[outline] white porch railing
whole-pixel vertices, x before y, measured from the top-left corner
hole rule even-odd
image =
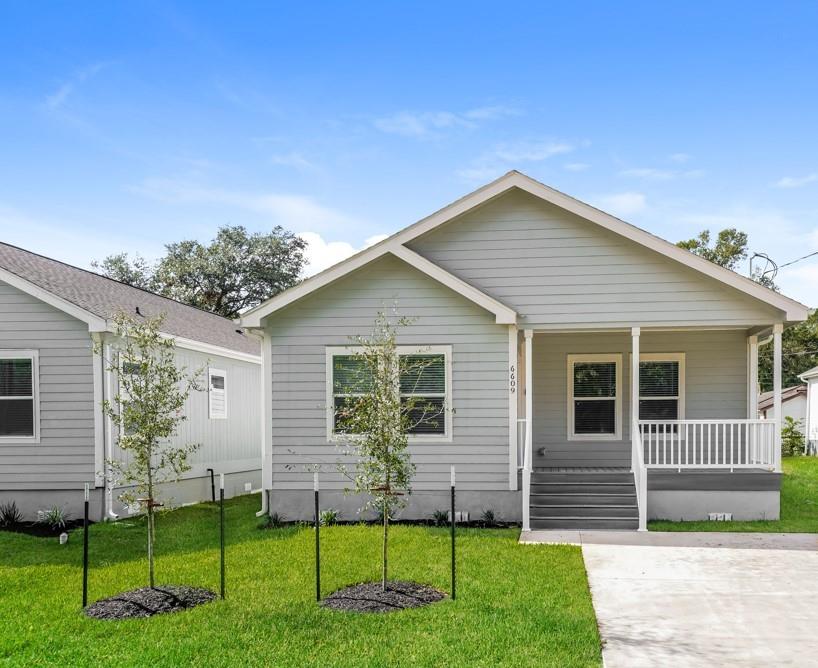
[[[653,421],[639,420],[638,425],[641,447],[633,447],[633,451],[641,451],[646,468],[691,469],[718,469],[759,468],[780,469],[780,452],[777,447],[778,420],[741,419],[725,420],[685,420]]]

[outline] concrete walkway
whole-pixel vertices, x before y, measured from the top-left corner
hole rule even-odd
[[[581,545],[603,644],[603,657],[606,668],[716,666],[818,666],[818,536],[809,534],[775,534],[565,531],[532,531],[521,535],[521,543],[568,543]]]

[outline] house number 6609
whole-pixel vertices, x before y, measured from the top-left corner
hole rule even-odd
[[[516,391],[517,382],[516,375],[516,370],[515,365],[511,365],[509,375],[509,389],[511,394],[514,394]]]

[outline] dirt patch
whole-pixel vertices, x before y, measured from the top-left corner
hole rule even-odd
[[[208,589],[174,585],[161,585],[153,588],[147,587],[123,593],[91,604],[85,610],[85,614],[91,618],[118,620],[132,618],[148,617],[159,614],[181,611],[212,601],[216,598],[216,594]]]
[[[357,612],[368,612],[381,613],[426,606],[444,599],[446,594],[428,585],[405,581],[389,581],[385,592],[380,582],[363,583],[347,587],[331,594],[322,600],[321,605],[335,610]]]

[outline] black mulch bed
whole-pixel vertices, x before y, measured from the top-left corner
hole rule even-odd
[[[381,582],[372,582],[353,585],[337,591],[324,598],[320,603],[325,607],[341,611],[380,613],[425,606],[443,600],[447,595],[428,585],[405,581],[388,581],[386,592],[382,588]]]
[[[31,536],[48,538],[57,537],[64,532],[68,533],[75,529],[81,529],[83,525],[83,519],[67,521],[65,527],[59,528],[54,528],[45,524],[34,522],[24,522],[2,527],[0,530],[31,535]],[[94,524],[89,521],[89,525]]]
[[[212,601],[216,598],[216,594],[208,589],[175,585],[161,585],[153,588],[147,587],[122,593],[112,597],[98,601],[88,606],[85,610],[86,615],[93,618],[115,620],[148,617],[158,614],[181,611]]]

